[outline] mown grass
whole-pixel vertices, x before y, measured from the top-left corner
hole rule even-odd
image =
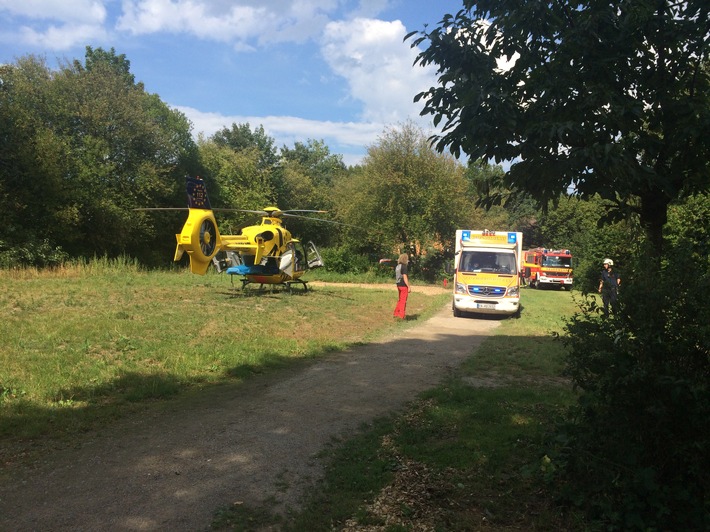
[[[0,452],[10,457],[29,443],[67,436],[94,428],[137,409],[148,401],[165,400],[197,387],[242,380],[257,372],[287,365],[362,342],[394,328],[412,326],[412,322],[400,323],[390,319],[397,296],[392,286],[383,285],[383,291],[352,288],[312,287],[307,293],[296,287],[290,294],[282,289],[260,291],[254,287],[243,290],[237,281],[235,289],[226,275],[211,274],[201,277],[183,272],[146,272],[130,261],[108,261],[99,259],[51,271],[23,270],[0,271],[3,289],[0,299]],[[412,293],[408,310],[423,318],[443,305],[443,300]]]
[[[407,411],[389,419],[378,420],[352,439],[333,446],[324,456],[327,462],[326,477],[307,498],[304,509],[289,516],[261,517],[260,526],[277,521],[281,530],[335,530],[369,526],[388,531],[423,529],[442,530],[586,530],[584,522],[556,506],[544,480],[554,467],[545,454],[546,439],[554,422],[576,398],[569,384],[560,374],[565,350],[556,338],[562,331],[564,318],[573,314],[577,306],[569,292],[525,289],[523,293],[524,308],[519,319],[508,319],[476,350],[455,375],[417,399]],[[217,529],[249,530],[237,514],[226,520],[224,515],[214,522]]]
[[[211,274],[201,278],[184,272],[146,272],[130,262],[97,260],[50,272],[28,270],[0,272],[3,289],[0,297],[0,453],[10,462],[34,442],[70,438],[137,410],[150,401],[164,401],[200,387],[246,379],[254,373],[286,366],[416,323],[389,321],[396,296],[389,286],[379,290],[318,287],[307,293],[255,292],[233,289],[228,277]],[[554,337],[562,331],[562,319],[576,310],[569,292],[527,290],[523,290],[523,311],[519,319],[508,319],[446,382],[419,397],[405,413],[375,422],[351,439],[334,445],[323,454],[328,464],[324,481],[310,494],[301,511],[285,516],[272,514],[269,508],[231,508],[217,512],[214,529],[252,530],[271,525],[284,530],[329,530],[357,526],[377,526],[384,530],[410,530],[423,521],[437,530],[582,530],[585,526],[556,507],[544,483],[544,475],[555,467],[545,457],[546,430],[575,398],[567,382],[560,377],[564,349]],[[430,297],[412,292],[407,311],[424,320],[451,296]],[[408,489],[414,493],[419,482],[423,495],[404,496]]]

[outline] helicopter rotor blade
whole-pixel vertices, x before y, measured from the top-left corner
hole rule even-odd
[[[297,213],[295,212],[304,213],[326,213],[329,211],[319,210],[295,209],[290,209],[288,210],[280,211],[282,214],[287,215],[292,215],[289,213]]]
[[[263,216],[267,214],[268,213],[264,210],[260,210],[238,209],[228,209],[224,208],[226,209],[213,209],[216,210],[226,211],[237,212],[241,212],[255,214]]]
[[[283,213],[283,217],[290,218],[295,218],[308,220],[315,221],[328,221],[315,217],[300,215]]]
[[[165,207],[163,208],[159,207],[156,207],[152,208],[135,208],[131,210],[138,211],[186,211],[190,209],[186,207]]]
[[[364,229],[360,226],[310,216],[306,216],[292,213],[304,213],[323,214],[329,212],[322,210],[298,209],[291,209],[282,211],[277,209],[271,210],[256,210],[229,208],[213,208],[212,211],[219,212],[241,212],[255,214],[260,216],[295,218],[349,227]],[[134,208],[133,211],[186,211],[190,209],[186,207],[156,207],[152,208]],[[245,223],[242,227],[249,225]]]
[[[138,211],[189,211],[189,207],[151,207],[149,208],[135,208],[131,210]],[[242,209],[228,208],[212,208],[211,210],[215,212],[241,212],[258,214],[262,216],[267,214],[266,211],[259,211]]]
[[[319,222],[356,228],[360,229],[364,229],[363,227],[355,225],[321,218],[307,216],[303,216],[290,214],[288,215],[284,215],[290,218],[296,218],[308,220],[316,222]]]

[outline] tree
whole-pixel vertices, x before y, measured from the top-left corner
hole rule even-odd
[[[504,180],[509,189],[528,192],[544,207],[571,186],[582,198],[597,194],[619,206],[617,213],[637,212],[659,258],[662,250],[662,231],[671,202],[687,194],[707,190],[710,155],[710,79],[708,72],[709,4],[703,0],[672,2],[664,0],[629,0],[608,3],[579,0],[572,2],[501,2],[497,0],[468,1],[456,15],[446,15],[435,30],[409,33],[412,47],[427,44],[416,60],[420,65],[438,65],[439,84],[414,98],[425,103],[422,113],[433,115],[435,124],[443,123],[443,133],[435,137],[438,150],[450,149],[457,156],[464,151],[470,158],[512,162]]]
[[[64,253],[41,253],[42,248],[56,248],[58,241],[58,221],[54,215],[64,199],[61,177],[61,146],[43,119],[48,113],[51,99],[48,95],[52,81],[52,76],[44,61],[35,57],[20,58],[15,64],[0,66],[0,160],[0,220],[3,229],[0,241],[0,251],[3,263],[25,262],[40,265],[55,264],[64,258]]]
[[[174,230],[156,223],[150,216],[135,214],[133,208],[147,206],[173,206],[184,202],[184,174],[196,170],[196,148],[190,134],[190,125],[184,115],[167,107],[157,96],[146,93],[141,84],[134,84],[126,57],[98,49],[87,48],[86,64],[75,61],[54,72],[34,57],[24,58],[3,70],[0,113],[9,133],[3,140],[0,210],[8,221],[5,247],[30,249],[35,242],[47,242],[61,247],[73,257],[128,254],[151,262],[154,256],[169,256],[167,249],[174,246]]]
[[[281,209],[304,209],[333,211],[333,183],[339,180],[347,171],[341,155],[331,153],[327,145],[321,140],[308,139],[306,143],[296,142],[293,148],[282,147],[280,164],[274,179],[278,204]],[[337,239],[339,231],[337,226],[313,222],[300,218],[291,218],[288,222],[289,229],[295,234],[313,241],[320,246],[333,245]]]
[[[467,184],[464,178],[464,168],[451,156],[437,153],[430,145],[423,131],[410,121],[397,128],[387,128],[375,145],[370,146],[361,166],[336,186],[334,191],[338,214],[343,221],[368,229],[367,234],[354,234],[353,239],[363,247],[373,249],[380,253],[391,254],[415,244],[422,245],[436,243],[450,248],[457,228],[466,215],[470,205],[467,198]]]
[[[666,247],[659,275],[648,275],[648,258],[641,253],[631,258],[625,269],[635,277],[624,276],[619,297],[620,311],[607,318],[599,317],[595,298],[581,302],[588,311],[568,321],[563,341],[569,349],[564,372],[573,379],[578,396],[577,405],[551,439],[545,452],[557,466],[556,487],[565,500],[586,510],[588,516],[604,521],[600,528],[610,530],[707,530],[710,456],[708,452],[710,425],[710,312],[706,299],[710,284],[710,260],[707,230],[710,225],[710,202],[699,194],[669,208],[669,223],[665,226]]]
[[[271,171],[277,164],[279,160],[279,156],[275,147],[275,142],[273,138],[267,135],[262,125],[252,131],[248,122],[243,124],[232,124],[231,128],[224,128],[216,132],[211,139],[218,145],[228,147],[237,152],[243,150],[257,148],[259,155],[259,162],[260,168],[264,171]]]
[[[207,180],[211,202],[214,207],[237,209],[258,210],[262,209],[270,203],[273,196],[273,190],[267,173],[263,172],[261,168],[262,152],[256,147],[244,148],[236,151],[232,148],[214,140],[199,139],[198,143],[201,165],[203,169],[201,176]],[[235,214],[221,213],[220,218],[220,226],[235,225],[244,221],[243,213]]]
[[[64,142],[66,162],[62,179],[71,194],[65,203],[79,214],[70,224],[75,233],[73,239],[66,238],[64,245],[75,255],[105,254],[112,256],[123,253],[145,257],[146,249],[170,243],[165,226],[155,226],[149,217],[135,216],[134,207],[174,204],[178,197],[184,202],[184,175],[195,165],[196,147],[189,133],[190,125],[184,115],[167,107],[159,98],[144,91],[142,84],[135,84],[124,56],[116,56],[114,51],[108,52],[88,48],[84,67],[77,62],[63,68],[54,75],[52,87],[55,102],[52,131]]]
[[[477,208],[471,210],[469,219],[464,226],[472,228],[505,229],[514,229],[523,233],[523,241],[525,246],[531,246],[539,245],[540,236],[537,231],[536,224],[539,214],[534,201],[528,194],[512,194],[504,185],[505,172],[500,165],[491,165],[481,160],[469,162],[466,175],[469,186],[468,196],[473,199]],[[503,205],[486,205],[485,199],[497,193],[509,199]],[[485,209],[479,208],[483,205]]]
[[[700,295],[708,291],[707,247],[697,244],[698,231],[663,239],[669,212],[693,194],[707,202],[710,149],[710,80],[709,73],[710,5],[706,1],[624,0],[616,2],[511,2],[466,0],[462,11],[445,17],[435,30],[420,32],[411,45],[428,44],[418,56],[418,64],[438,64],[439,85],[416,96],[444,130],[435,138],[437,149],[466,153],[473,159],[509,161],[512,166],[487,203],[501,202],[505,192],[531,194],[542,208],[556,204],[568,190],[586,200],[598,195],[602,210],[611,203],[614,216],[639,220],[648,240],[624,245],[630,255],[619,298],[620,308],[608,318],[599,315],[596,299],[590,297],[566,326],[567,371],[580,395],[567,428],[553,436],[560,454],[550,454],[563,482],[557,485],[573,487],[569,498],[611,529],[701,529],[707,520],[707,440],[710,403],[708,389],[708,308]],[[697,209],[691,217],[703,220],[707,209]]]
[[[85,61],[83,67],[78,60],[74,60],[74,67],[78,70],[85,69],[90,72],[95,69],[99,69],[108,68],[125,81],[126,87],[132,87],[135,83],[135,79],[133,75],[130,71],[130,61],[126,58],[125,54],[116,55],[115,49],[111,47],[110,51],[106,51],[101,48],[94,49],[87,45],[85,53]]]
[[[307,143],[295,142],[293,149],[283,146],[281,150],[282,165],[292,173],[304,175],[311,184],[312,191],[309,203],[301,203],[305,198],[301,197],[296,200],[291,197],[294,193],[287,177],[283,183],[284,188],[279,194],[279,201],[290,208],[301,208],[324,209],[330,208],[330,195],[333,182],[345,173],[346,168],[341,155],[331,153],[327,145],[321,140],[308,139]],[[303,183],[299,186],[303,191]]]

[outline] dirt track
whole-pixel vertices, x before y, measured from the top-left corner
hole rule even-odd
[[[437,315],[397,336],[324,358],[293,371],[266,375],[237,386],[225,385],[204,393],[197,401],[153,409],[143,417],[124,420],[115,426],[87,438],[74,448],[57,451],[35,469],[11,471],[12,479],[4,478],[0,486],[0,531],[70,531],[207,530],[216,509],[239,502],[257,506],[267,502],[278,509],[298,506],[299,497],[323,472],[316,455],[334,438],[354,433],[362,423],[402,407],[420,392],[436,385],[445,374],[465,359],[500,322],[493,320],[455,319],[448,304]]]

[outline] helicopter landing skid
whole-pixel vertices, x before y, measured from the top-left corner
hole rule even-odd
[[[294,284],[301,284],[304,291],[305,293],[309,290],[307,282],[299,279],[296,280],[288,281],[284,283],[287,287],[287,288],[291,293],[293,283]]]
[[[285,286],[289,293],[292,293],[292,284],[300,284],[306,293],[309,290],[307,282],[303,280],[299,279],[294,279],[296,280],[285,281],[278,283],[268,283],[268,286],[270,286],[272,291],[275,286]],[[243,278],[240,280],[242,284],[242,290],[244,290],[248,285],[253,284],[259,284],[259,290],[263,290],[266,284],[264,283],[260,283]],[[233,277],[232,279],[232,284],[234,284]]]

